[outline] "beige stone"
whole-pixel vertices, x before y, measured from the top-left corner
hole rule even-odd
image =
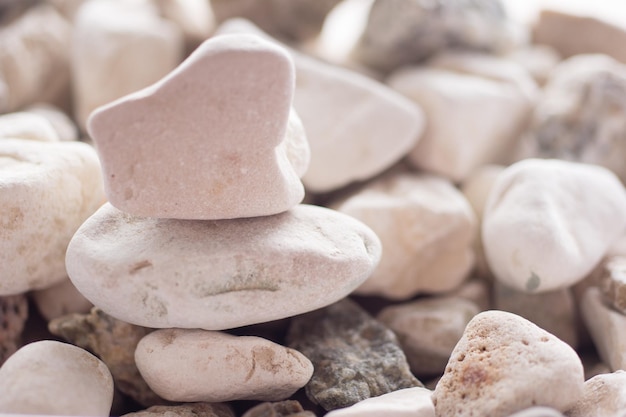
[[[294,84],[293,62],[283,48],[253,35],[228,35],[215,37],[206,41],[183,63],[159,82],[98,109],[90,116],[88,129],[96,144],[102,163],[107,197],[114,206],[130,214],[146,217],[213,220],[272,215],[285,211],[302,201],[305,192],[299,178],[308,165],[309,153],[303,128],[291,107]],[[263,97],[263,105],[258,104],[259,97]]]
[[[191,52],[205,40],[209,38],[214,30],[215,24],[215,20],[210,2],[203,0],[152,0],[158,7],[161,15],[166,19],[171,21],[177,25],[184,37],[185,47],[186,51]]]
[[[613,242],[621,236],[626,225],[626,191],[615,174],[599,166],[556,160],[527,159],[509,166],[498,177],[489,195],[483,218],[482,229],[483,246],[491,271],[499,281],[517,290],[529,292],[544,292],[568,287],[583,279],[603,257]]]
[[[31,297],[42,317],[47,321],[69,314],[80,313],[88,313],[93,306],[74,286],[68,278],[50,287],[40,290],[36,290],[31,293]]]
[[[602,291],[606,300],[611,307],[626,315],[626,256],[613,256],[615,257],[608,258],[605,267],[605,272],[602,281]]]
[[[313,372],[313,365],[305,356],[295,350],[276,344],[268,340],[253,336],[235,336],[224,333],[200,330],[164,329],[147,334],[139,343],[135,352],[135,359],[139,370],[150,387],[163,398],[173,401],[195,402],[200,401],[214,402],[229,401],[241,399],[271,401],[286,399],[308,382]]]
[[[53,126],[45,117],[35,114],[27,112],[16,112],[0,115],[0,139],[21,139],[41,141],[55,142],[60,140],[59,136]]]
[[[9,358],[0,369],[0,413],[78,416],[109,416],[113,398],[113,381],[110,373],[104,364],[94,356],[82,349],[72,345],[50,340],[43,340],[26,345]]]
[[[79,136],[77,127],[65,112],[53,105],[48,103],[35,103],[35,104],[26,108],[27,113],[38,115],[44,117],[52,126],[61,141],[73,141],[78,140]]]
[[[480,311],[483,311],[491,309],[492,303],[492,284],[486,280],[480,278],[472,277],[456,289],[445,294],[449,296],[458,297],[471,301],[478,307]]]
[[[583,394],[583,366],[577,354],[569,345],[525,319],[512,313],[493,310],[477,314],[467,326],[463,336],[455,348],[444,373],[433,393],[436,415],[442,417],[483,416],[504,417],[533,406],[547,406],[562,412],[572,407]]]
[[[528,72],[540,86],[544,85],[548,79],[551,72],[561,60],[560,54],[553,48],[547,45],[537,44],[528,44],[515,49],[508,53],[505,57],[517,63],[527,70]]]
[[[91,0],[85,2],[76,12],[71,52],[72,81],[74,100],[74,116],[80,128],[84,130],[87,118],[94,109],[155,82],[172,70],[182,60],[183,48],[183,36],[174,24],[159,17],[157,8],[147,0],[130,1],[118,0]]]
[[[418,387],[413,388],[408,388],[395,391],[375,397],[368,398],[346,408],[334,410],[326,414],[325,417],[376,417],[380,416],[391,417],[435,417],[434,407],[431,398],[432,392],[426,388]]]
[[[582,299],[581,306],[581,311],[582,317],[591,336],[600,357],[610,368],[613,371],[626,369],[626,337],[626,316],[612,309],[604,304],[601,292],[598,288],[592,287],[587,289]]]
[[[328,305],[348,295],[369,276],[380,259],[381,247],[379,239],[367,226],[348,216],[322,207],[299,205],[287,212],[273,216],[217,221],[188,221],[133,217],[106,204],[87,221],[76,233],[69,246],[66,261],[68,274],[78,289],[94,304],[116,318],[145,327],[176,327],[221,330],[288,317]]]
[[[626,371],[619,370],[613,373],[598,375],[586,381],[584,387],[584,392],[582,398],[567,413],[567,417],[623,417],[626,413]]]
[[[531,407],[521,411],[515,413],[510,415],[509,417],[564,417],[564,414],[552,408],[548,407],[538,406],[534,406],[536,407]]]
[[[408,173],[401,173],[387,176],[366,186],[362,189],[331,205],[338,210],[360,220],[372,228],[382,241],[384,249],[380,264],[367,281],[357,289],[357,293],[382,296],[393,299],[407,299],[419,293],[434,293],[447,291],[458,287],[468,275],[473,265],[473,254],[471,246],[476,232],[475,215],[463,195],[447,180],[431,175]]]
[[[412,372],[420,377],[425,376],[435,376],[443,373],[449,358],[454,348],[462,336],[466,326],[474,316],[479,313],[478,307],[470,301],[457,297],[436,297],[419,299],[413,302],[393,305],[385,308],[376,317],[395,333],[411,367]]]
[[[0,143],[0,294],[5,295],[46,288],[67,279],[65,267],[65,256],[66,248],[72,236],[85,219],[91,215],[105,201],[99,162],[95,151],[91,146],[76,142],[41,142],[13,139],[2,139]]]

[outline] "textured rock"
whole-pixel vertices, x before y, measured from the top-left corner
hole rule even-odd
[[[370,11],[368,22],[361,39],[354,52],[355,57],[367,65],[379,71],[386,72],[407,64],[416,63],[443,49],[454,48],[479,50],[500,51],[508,49],[514,42],[505,11],[499,0],[489,0],[477,1],[473,0],[451,1],[438,0],[429,2],[414,0],[375,0]]]
[[[471,246],[476,234],[476,222],[474,213],[462,194],[447,180],[431,175],[408,173],[401,173],[386,176],[330,205],[339,211],[356,218],[370,227],[380,238],[384,249],[380,263],[370,277],[355,291],[360,294],[377,295],[393,299],[407,299],[419,293],[434,293],[448,291],[458,286],[468,275],[473,265],[474,258]]]
[[[350,70],[326,64],[289,48],[295,65],[296,75],[296,84],[293,104],[305,127],[311,150],[311,163],[302,180],[309,192],[328,192],[344,186],[354,181],[366,180],[384,171],[409,152],[418,141],[424,130],[424,116],[422,110],[408,99],[379,82]],[[268,37],[249,22],[237,19],[225,23],[218,29],[218,33],[250,33]]]
[[[610,308],[603,303],[601,291],[598,288],[592,287],[585,291],[584,295],[581,302],[581,311],[582,317],[591,336],[600,357],[613,371],[626,369],[626,351],[623,346],[626,346],[626,316]]]
[[[435,417],[435,411],[431,398],[432,392],[425,388],[419,387],[403,389],[363,400],[349,407],[332,411],[324,417],[377,417],[381,416],[390,417]]]
[[[74,286],[68,278],[61,282],[45,289],[33,291],[31,297],[42,317],[47,321],[69,314],[76,313],[88,313],[93,306]]]
[[[130,214],[148,217],[213,220],[271,215],[285,211],[302,201],[305,192],[299,178],[308,166],[309,151],[302,125],[291,109],[294,81],[293,63],[287,53],[280,47],[253,35],[230,35],[211,38],[202,44],[186,61],[157,83],[98,109],[90,116],[88,129],[96,144],[102,162],[107,196],[114,206]],[[259,106],[258,97],[264,97],[263,106]],[[162,181],[164,174],[169,181]]]
[[[0,295],[15,294],[34,289],[45,288],[60,282],[67,278],[65,267],[65,252],[71,237],[85,219],[91,215],[104,201],[101,172],[96,152],[88,144],[73,142],[42,142],[3,138],[0,142]]]
[[[293,318],[287,337],[288,344],[304,354],[313,363],[314,371],[312,378],[305,388],[308,398],[328,410],[347,407],[365,399],[398,390],[423,385],[410,373],[409,366],[393,332],[373,318],[352,301],[347,298],[325,308]]]
[[[413,302],[394,305],[384,308],[376,318],[389,327],[396,335],[414,374],[422,377],[439,375],[443,373],[454,348],[462,336],[466,326],[474,316],[479,313],[478,307],[470,301],[455,297],[421,298]]]
[[[236,417],[232,410],[227,404],[211,403],[191,403],[187,404],[166,406],[153,406],[145,410],[129,413],[122,416],[123,417],[200,417]]]
[[[262,338],[253,336],[235,336],[219,332],[191,329],[161,329],[146,335],[139,343],[135,352],[136,364],[142,376],[151,388],[162,397],[171,401],[190,402],[202,401],[213,402],[229,401],[242,399],[272,401],[283,400],[289,397],[308,382],[313,372],[312,363],[300,353]]]
[[[521,151],[523,157],[534,156],[545,158],[556,158],[601,165],[614,171],[622,180],[626,179],[626,168],[623,163],[626,153],[626,141],[619,139],[626,135],[626,66],[604,55],[581,55],[566,60],[555,68],[535,109],[529,134],[525,139]]]
[[[55,142],[60,140],[59,136],[50,122],[42,116],[26,112],[17,112],[0,115],[0,140],[4,138],[17,139],[24,139]]]
[[[89,114],[98,107],[149,85],[158,80],[174,68],[183,57],[183,38],[178,28],[172,23],[160,18],[156,7],[146,1],[123,1],[91,0],[83,4],[78,10],[74,19],[74,28],[72,44],[72,83],[74,99],[74,117],[83,131]],[[135,141],[133,137],[123,139],[129,142]],[[156,127],[154,132],[160,131]]]
[[[25,295],[19,293],[18,295],[6,296],[0,297],[0,365],[20,347],[21,336],[28,316],[28,301]]]
[[[305,411],[299,402],[294,400],[288,400],[284,401],[271,403],[267,402],[253,407],[244,413],[241,417],[315,417],[314,413],[310,411]]]
[[[49,324],[50,332],[65,339],[74,344],[90,351],[97,355],[107,366],[111,372],[117,388],[123,393],[129,396],[142,405],[149,406],[165,402],[151,390],[140,375],[135,363],[134,353],[137,345],[142,338],[152,330],[137,326],[117,320],[94,307],[89,314],[75,314],[62,317],[52,320]]]
[[[25,109],[29,113],[38,115],[44,117],[50,123],[61,141],[73,141],[78,140],[78,130],[73,121],[69,118],[67,114],[58,108],[48,103],[37,103]]]
[[[567,413],[567,417],[618,417],[626,415],[626,371],[619,370],[613,373],[598,375],[586,381],[584,385],[584,392],[582,397]]]
[[[510,312],[521,316],[554,335],[574,348],[578,346],[577,324],[578,316],[577,305],[570,289],[566,288],[535,294],[531,294],[510,288],[499,282],[495,282],[493,291],[494,309]]]
[[[504,417],[532,406],[548,406],[560,411],[568,410],[583,394],[583,366],[576,352],[569,346],[554,336],[515,314],[494,310],[481,313],[473,318],[451,356],[448,365],[433,394],[433,399],[437,416],[448,417],[476,416]]]
[[[609,305],[616,310],[626,315],[626,256],[616,256],[608,259],[605,264],[605,273],[602,280],[602,292]]]
[[[218,221],[190,221],[138,218],[123,213],[106,204],[80,228],[70,243],[66,259],[68,274],[79,291],[104,311],[122,320],[147,327],[176,327],[220,330],[284,318],[316,309],[337,301],[351,292],[369,276],[380,259],[381,247],[379,239],[369,228],[349,216],[321,207],[300,205],[289,211],[276,216]]]
[[[626,225],[626,191],[615,175],[602,167],[564,161],[529,159],[511,165],[499,175],[489,195],[482,224],[482,237],[486,256],[491,270],[499,281],[513,288],[528,292],[543,292],[567,287],[583,279],[603,257],[613,242],[619,238]]]
[[[32,343],[21,348],[0,367],[0,413],[78,416],[109,416],[113,398],[113,381],[110,373],[104,364],[91,354],[75,346],[55,341],[46,340]]]

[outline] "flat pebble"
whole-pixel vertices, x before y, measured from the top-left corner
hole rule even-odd
[[[441,375],[444,371],[451,353],[462,336],[465,328],[472,318],[480,312],[479,308],[473,302],[457,297],[434,297],[419,299],[410,303],[396,304],[385,308],[378,314],[377,319],[389,327],[395,333],[411,367],[412,372],[421,377]]]
[[[300,403],[295,400],[284,400],[286,401],[274,402],[268,402],[262,403],[253,407],[244,413],[241,417],[316,417],[314,413],[310,411],[305,411]]]
[[[312,361],[314,368],[313,376],[305,388],[308,398],[328,411],[351,406],[367,398],[374,397],[405,388],[424,386],[411,373],[405,356],[393,332],[381,323],[373,318],[353,301],[347,298],[325,308],[293,318],[287,336],[288,345],[298,350]]]
[[[381,416],[390,417],[435,417],[435,412],[433,403],[431,399],[432,392],[426,388],[420,387],[402,389],[375,397],[365,399],[349,407],[331,411],[324,416],[327,417],[377,417]]]
[[[286,211],[303,200],[304,188],[299,178],[308,166],[309,150],[301,123],[291,108],[294,86],[294,72],[292,60],[283,48],[252,35],[223,35],[207,40],[182,64],[157,83],[98,109],[90,117],[88,129],[96,144],[103,167],[106,193],[112,205],[128,213],[139,216],[186,219],[225,219],[271,215]],[[263,106],[258,106],[258,97],[264,97]],[[256,110],[248,112],[242,110],[250,106]]]
[[[68,278],[50,287],[40,290],[31,291],[31,298],[43,318],[47,321],[69,314],[76,313],[88,313],[93,306],[74,286]]]
[[[381,249],[380,241],[370,229],[351,217],[322,207],[299,205],[288,212],[273,216],[219,221],[188,221],[132,217],[109,205],[105,205],[78,230],[69,246],[67,256],[67,270],[74,284],[93,304],[119,319],[147,327],[176,327],[221,330],[288,317],[316,309],[337,301],[351,292],[369,276],[380,259]]]
[[[236,417],[230,406],[226,404],[214,403],[205,403],[200,402],[195,403],[176,405],[153,406],[145,410],[129,413],[122,416],[123,417],[199,417]]]
[[[607,259],[604,267],[605,271],[602,281],[602,292],[609,305],[616,310],[626,315],[626,256],[615,256]]]
[[[105,200],[99,161],[93,148],[87,144],[75,142],[43,142],[14,139],[1,139],[0,144],[0,295],[15,294],[33,289],[42,289],[60,282],[67,278],[64,259],[67,246],[72,236],[85,219],[91,215]]]
[[[503,417],[536,405],[551,407],[560,411],[568,410],[582,396],[584,379],[582,364],[577,354],[569,345],[525,319],[512,313],[493,310],[477,314],[468,325],[463,336],[453,351],[445,372],[434,390],[433,399],[437,416],[444,417],[482,416]]]
[[[621,369],[626,369],[626,351],[623,346],[626,346],[626,316],[604,304],[601,290],[595,287],[591,287],[585,291],[582,299],[580,308],[582,317],[591,336],[595,346],[601,359],[614,371]]]
[[[477,233],[475,215],[464,196],[446,179],[431,175],[410,173],[391,174],[370,183],[363,188],[347,195],[330,206],[365,223],[378,235],[384,248],[380,263],[370,277],[355,291],[360,294],[377,295],[392,299],[408,299],[419,293],[438,293],[457,288],[469,274],[474,262],[472,244]]]
[[[140,341],[135,352],[137,366],[142,376],[151,388],[164,399],[180,402],[194,402],[198,401],[217,402],[243,399],[271,401],[283,400],[289,397],[308,382],[313,372],[313,366],[307,358],[295,350],[281,346],[263,338],[252,336],[235,336],[219,332],[201,330],[173,329],[162,329],[149,334]]]
[[[527,159],[509,166],[498,177],[489,195],[482,224],[482,238],[486,256],[491,270],[499,281],[513,288],[528,292],[543,292],[567,287],[583,279],[603,257],[613,242],[621,236],[626,224],[626,192],[616,176],[608,170],[598,166],[555,160]]]
[[[53,126],[45,117],[35,114],[27,112],[16,112],[0,115],[0,139],[4,138],[23,139],[54,142],[60,140],[59,136]]]
[[[81,416],[109,416],[113,399],[113,380],[107,367],[93,355],[82,349],[69,344],[48,340],[44,340],[29,344],[21,348],[6,361],[0,368],[0,413]]]
[[[619,370],[613,373],[598,375],[586,381],[584,385],[584,392],[582,397],[567,413],[567,417],[623,417],[626,413],[626,371]]]
[[[21,344],[21,336],[25,326],[28,315],[28,299],[22,294],[7,296],[0,296],[0,365],[18,349]]]

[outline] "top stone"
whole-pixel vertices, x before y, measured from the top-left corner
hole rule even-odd
[[[308,166],[309,150],[301,123],[291,108],[295,81],[293,64],[288,54],[281,48],[256,36],[246,35],[217,36],[206,41],[178,67],[157,83],[102,107],[93,112],[88,122],[88,131],[93,138],[102,163],[107,197],[115,207],[130,214],[149,217],[188,219],[224,219],[270,215],[286,211],[304,199],[304,189],[299,179]]]

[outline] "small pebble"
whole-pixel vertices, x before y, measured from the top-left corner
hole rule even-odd
[[[122,416],[123,417],[236,417],[229,405],[216,403],[203,403],[199,402],[195,403],[176,405],[153,406],[145,410],[129,413]]]
[[[55,142],[60,140],[59,136],[50,122],[43,116],[27,112],[17,112],[0,115],[0,140],[4,138],[15,139],[24,139],[31,140]]]
[[[584,392],[582,397],[567,413],[567,417],[624,417],[626,414],[626,371],[619,370],[613,373],[598,375],[586,381],[584,385]]]
[[[217,402],[243,399],[252,400],[274,401],[287,399],[310,380],[314,368],[307,358],[295,350],[281,346],[268,340],[253,336],[235,336],[219,332],[200,330],[174,329],[163,329],[148,334],[139,343],[135,352],[136,364],[143,378],[154,391],[165,399],[178,402],[194,402],[198,401]]]
[[[68,314],[77,313],[87,314],[93,306],[74,286],[68,278],[59,283],[45,289],[32,291],[31,297],[39,312],[46,321],[49,321]]]
[[[605,299],[611,307],[623,314],[626,315],[626,256],[615,256],[608,259],[605,265],[605,273],[602,280],[602,286],[601,288]]]
[[[397,339],[391,330],[378,321],[374,319],[354,302],[347,298],[325,308],[293,318],[287,337],[288,345],[303,353],[313,363],[314,369],[313,376],[305,388],[308,398],[328,411],[353,405],[367,398],[374,397],[404,388],[423,386],[411,373],[405,355],[399,346]]]
[[[18,349],[21,344],[21,336],[25,326],[26,321],[28,317],[28,299],[22,294],[7,296],[0,296],[0,365]]]
[[[420,387],[402,389],[375,397],[365,399],[349,407],[332,411],[324,416],[327,417],[378,417],[382,416],[389,417],[435,417],[435,411],[433,403],[431,399],[432,392],[426,388]]]
[[[299,402],[294,400],[285,400],[287,401],[275,402],[265,402],[253,407],[244,413],[241,417],[316,417],[314,413],[310,411],[305,411]]]
[[[0,413],[78,416],[97,416],[108,417],[113,402],[113,381],[110,373],[106,366],[94,356],[81,348],[69,344],[48,340],[44,340],[31,343],[21,348],[8,359],[0,368]]]
[[[491,270],[500,282],[518,290],[529,292],[543,292],[569,287],[587,276],[605,254],[613,242],[619,238],[626,224],[626,192],[616,176],[608,170],[598,166],[555,160],[527,159],[507,167],[498,177],[488,197],[482,224],[482,238],[486,256]]]
[[[493,310],[477,314],[468,325],[463,336],[453,351],[443,376],[434,390],[433,397],[437,417],[451,417],[480,416],[503,417],[536,405],[551,407],[560,411],[568,410],[582,397],[584,378],[582,364],[577,354],[569,345],[525,319],[512,313]]]

